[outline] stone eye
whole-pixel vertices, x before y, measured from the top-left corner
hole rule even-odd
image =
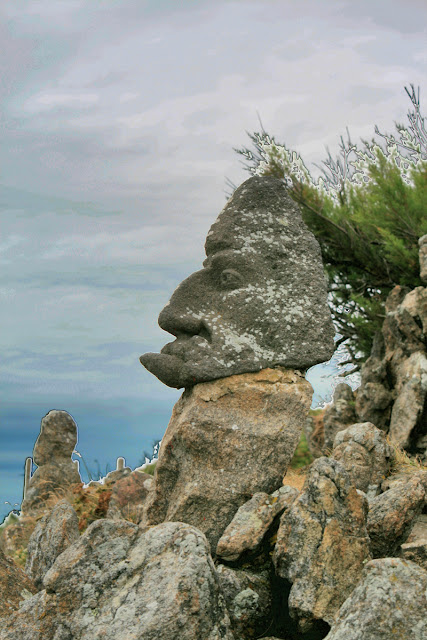
[[[242,285],[242,278],[240,274],[236,271],[232,269],[224,269],[220,274],[219,279],[219,283],[221,287],[228,289],[236,288]]]

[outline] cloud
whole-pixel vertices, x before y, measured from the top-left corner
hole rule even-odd
[[[39,111],[48,111],[54,109],[61,108],[76,109],[85,108],[96,104],[99,100],[99,96],[96,94],[80,94],[48,93],[33,96],[32,101],[28,102],[24,107],[28,112],[33,113]]]
[[[1,8],[8,17],[3,64],[7,72],[7,94],[4,102],[3,177],[0,254],[4,280],[0,293],[8,308],[1,338],[10,373],[34,381],[48,363],[64,382],[68,370],[81,385],[86,368],[105,393],[116,365],[122,379],[121,389],[136,384],[124,370],[132,358],[132,343],[138,351],[160,348],[168,338],[157,326],[157,315],[181,280],[202,265],[205,235],[225,203],[226,176],[237,185],[249,177],[233,147],[252,146],[246,132],[260,131],[257,111],[267,132],[300,154],[315,178],[321,171],[313,166],[326,159],[326,145],[335,158],[347,125],[353,142],[374,136],[374,125],[389,133],[411,106],[402,85],[421,84],[425,70],[422,6],[411,2],[412,17],[397,1],[390,4],[393,10],[343,2],[293,4],[256,2],[170,3],[122,1],[93,4],[86,0],[52,3],[30,1],[7,3]],[[96,361],[98,345],[122,344],[123,350]],[[29,350],[14,364],[11,354],[24,347]]]

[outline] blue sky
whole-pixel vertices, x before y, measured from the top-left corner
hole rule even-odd
[[[227,177],[237,186],[249,177],[233,147],[252,146],[246,132],[260,131],[257,111],[267,132],[300,153],[314,178],[321,174],[315,166],[327,158],[326,146],[336,159],[347,125],[353,142],[373,138],[375,123],[382,133],[396,133],[394,121],[408,124],[407,111],[413,108],[403,86],[418,85],[423,109],[427,58],[427,7],[424,1],[305,1],[171,1],[3,0],[0,10],[1,80],[0,300],[1,380],[0,429],[0,519],[22,498],[24,461],[32,452],[42,417],[51,409],[66,409],[75,418],[80,432],[77,448],[95,473],[97,459],[103,472],[121,454],[134,469],[166,428],[172,407],[182,392],[167,388],[139,365],[140,354],[159,350],[169,338],[157,325],[157,315],[182,279],[202,266],[205,235],[226,202]],[[314,404],[329,399],[336,381],[337,366],[317,366],[309,375],[315,390]]]

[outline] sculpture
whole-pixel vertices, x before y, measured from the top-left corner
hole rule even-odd
[[[147,353],[140,357],[141,364],[168,386],[180,388],[236,374],[254,372],[274,366],[302,370],[329,359],[334,351],[334,331],[327,301],[327,292],[319,245],[304,223],[297,205],[292,201],[282,180],[272,177],[254,176],[242,184],[227,203],[207,235],[205,247],[207,257],[201,270],[193,274],[181,283],[159,315],[159,326],[176,337],[175,341],[166,345],[159,354]]]

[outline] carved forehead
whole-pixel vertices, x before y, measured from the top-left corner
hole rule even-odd
[[[295,204],[288,194],[285,186],[278,178],[258,177],[253,177],[241,185],[235,192],[211,227],[206,238],[205,248],[207,257],[218,251],[229,249],[241,250],[245,254],[265,252],[267,244],[269,250],[279,254],[285,252],[287,243],[295,244],[303,230],[297,222],[300,218],[300,214]]]

